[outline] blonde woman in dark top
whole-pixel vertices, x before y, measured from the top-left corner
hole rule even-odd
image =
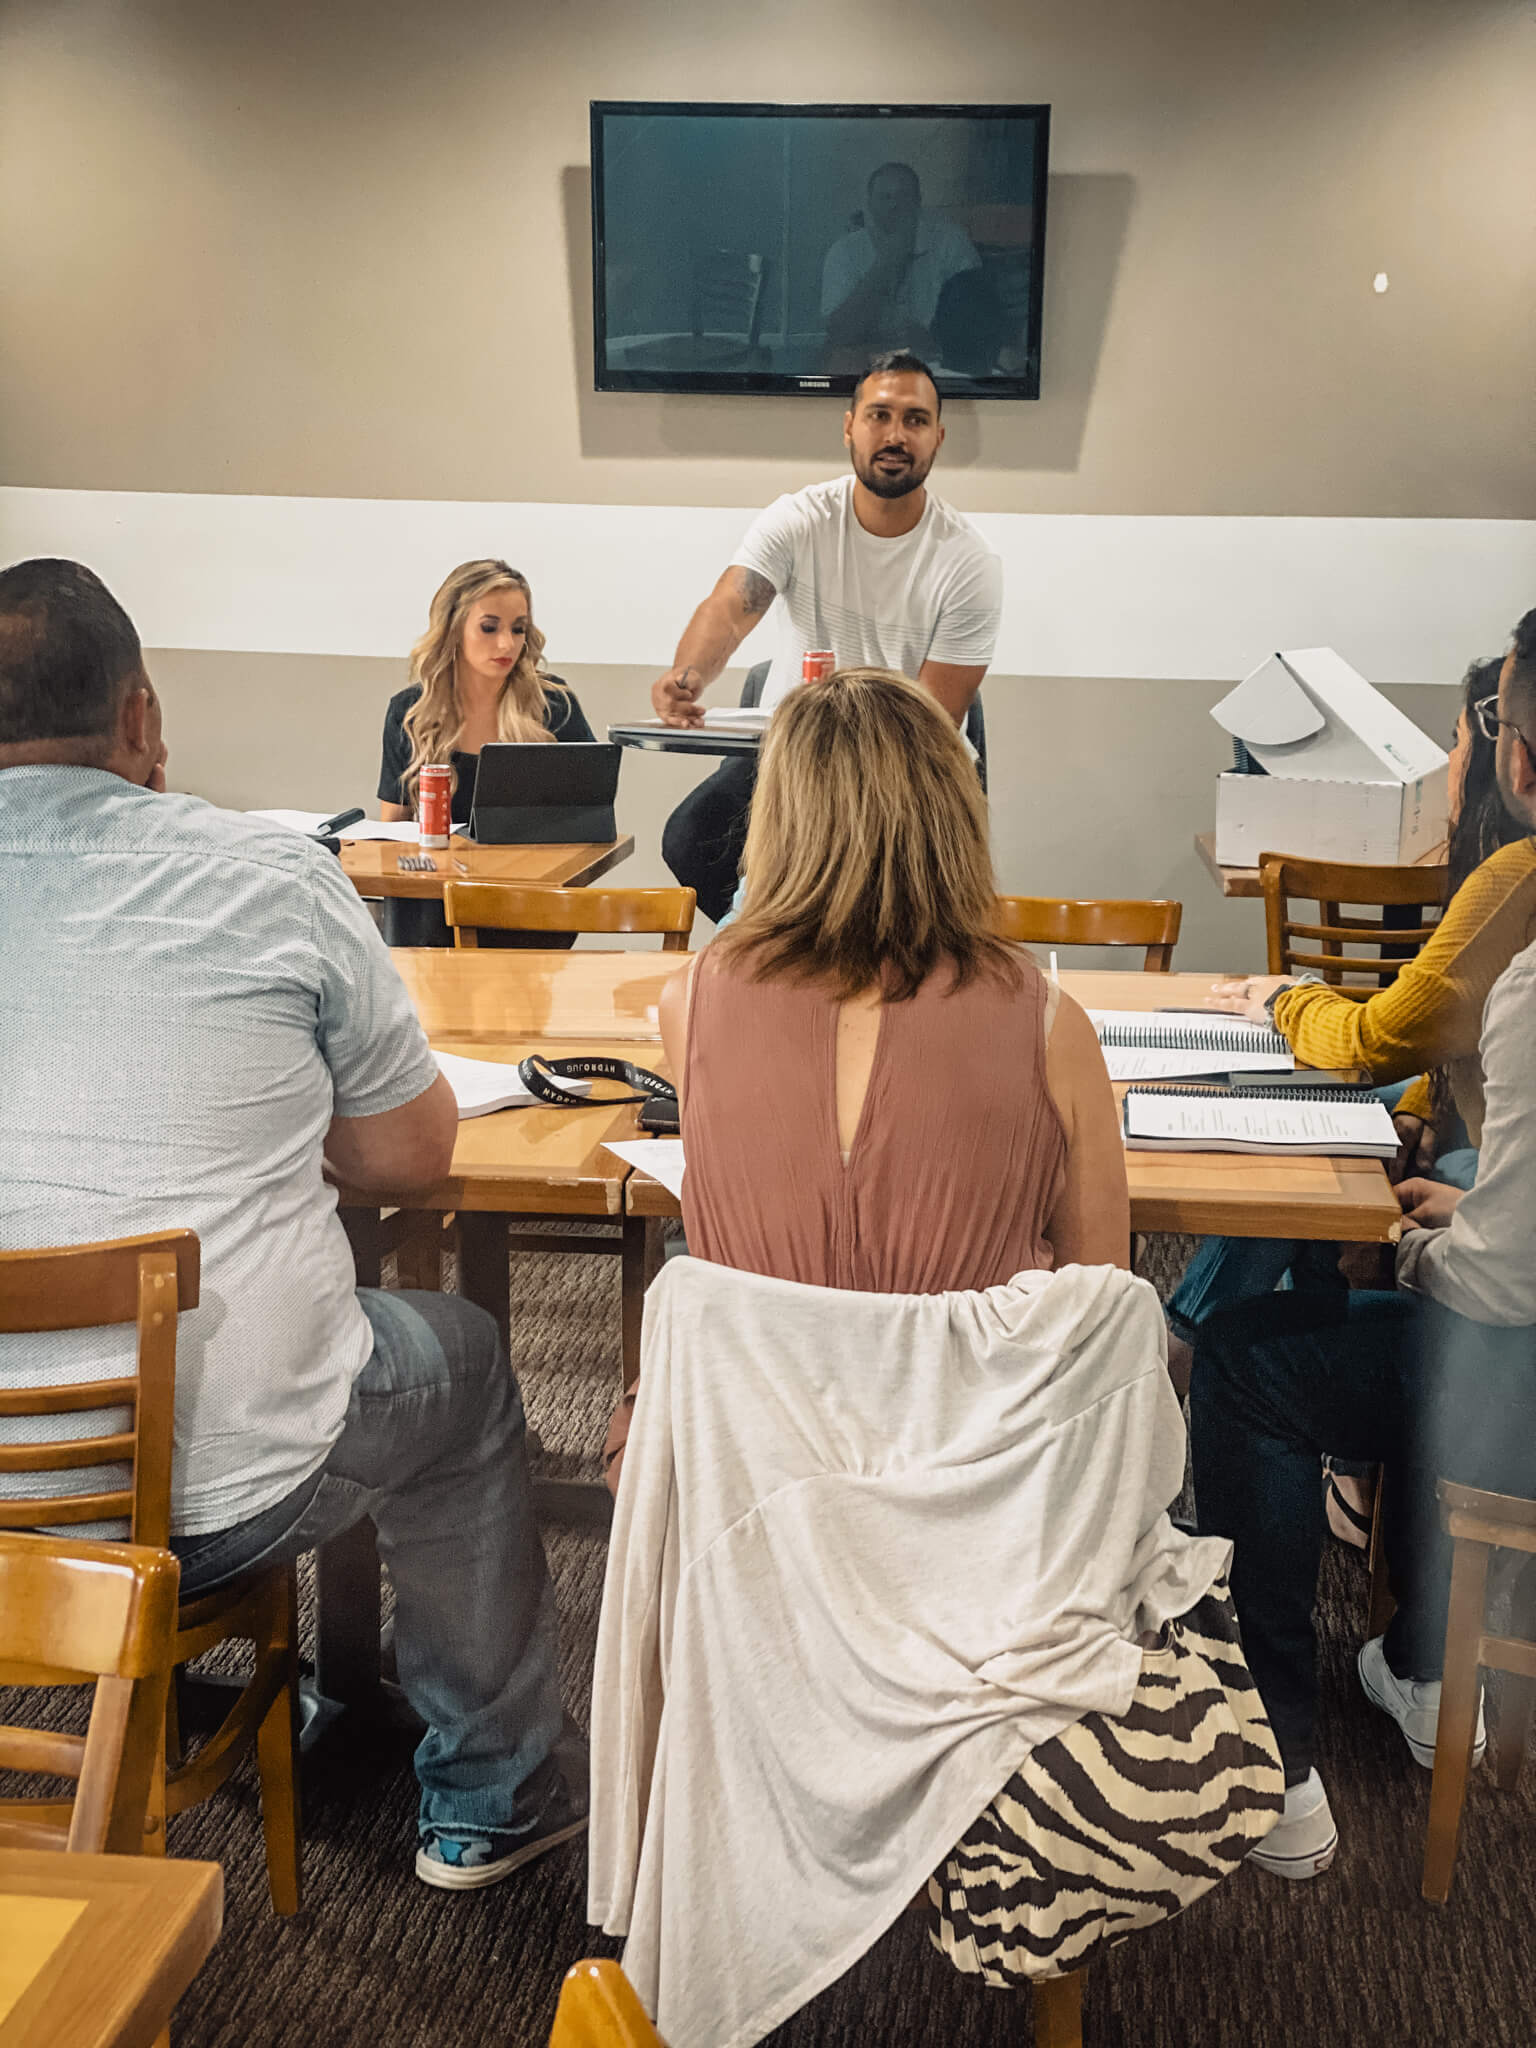
[[[508,741],[592,741],[594,736],[573,691],[543,666],[545,639],[534,621],[528,579],[503,560],[487,558],[461,564],[447,577],[432,600],[428,628],[411,651],[409,684],[392,698],[386,713],[378,794],[382,819],[402,823],[415,816],[421,767],[448,764],[453,775],[451,813],[455,828],[468,827],[479,752],[484,745]],[[387,936],[393,944],[447,945],[450,937],[438,904],[386,899]],[[520,935],[487,934],[489,940],[517,939]]]

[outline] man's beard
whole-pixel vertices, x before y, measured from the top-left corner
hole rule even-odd
[[[855,459],[854,466],[856,475],[860,483],[873,494],[884,499],[898,499],[923,486],[931,464],[921,466],[914,459],[907,468],[886,472],[878,468],[875,460],[863,463]]]

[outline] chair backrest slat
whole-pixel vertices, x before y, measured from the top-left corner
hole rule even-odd
[[[0,1397],[0,1417],[65,1415],[89,1409],[130,1409],[132,1428],[72,1439],[63,1434],[44,1445],[0,1444],[0,1473],[81,1471],[121,1461],[132,1465],[132,1489],[26,1498],[0,1496],[0,1529],[38,1528],[127,1519],[131,1541],[161,1549],[168,1543],[178,1314],[199,1301],[200,1249],[195,1232],[172,1231],[101,1243],[0,1253],[0,1335],[38,1334],[132,1322],[137,1325],[136,1375],[59,1387],[8,1387]]]
[[[696,899],[691,888],[626,889],[545,889],[492,882],[449,882],[444,888],[444,914],[459,948],[478,946],[478,930],[520,930],[566,934],[663,934],[663,950],[686,950],[694,919]]]
[[[72,1247],[0,1252],[0,1334],[53,1332],[137,1321],[139,1310],[139,1260],[142,1253],[168,1252],[174,1255],[179,1308],[186,1310],[198,1306],[200,1253],[196,1233],[185,1229]]]
[[[997,926],[1000,935],[1014,943],[1037,945],[1142,946],[1145,950],[1143,967],[1150,972],[1171,972],[1173,951],[1181,928],[1182,903],[1169,899],[1055,899],[1031,897],[999,896]]]
[[[84,1673],[97,1680],[91,1719],[83,1744],[49,1731],[7,1728],[0,1762],[7,1769],[77,1777],[77,1794],[64,1829],[40,1810],[53,1802],[0,1803],[0,1845],[57,1846],[93,1853],[136,1853],[140,1848],[157,1753],[161,1747],[177,1615],[179,1564],[169,1551],[29,1535],[0,1535],[0,1674],[21,1669],[30,1683],[78,1683]]]
[[[1402,965],[1413,957],[1435,930],[1445,896],[1447,869],[1443,866],[1402,866],[1325,862],[1263,852],[1258,865],[1265,904],[1268,972],[1283,975],[1312,970],[1341,992],[1363,998],[1394,980]],[[1317,920],[1305,920],[1292,914],[1291,902],[1317,905]],[[1380,917],[1362,917],[1350,905],[1381,911]],[[1297,946],[1296,940],[1317,941],[1317,949]]]

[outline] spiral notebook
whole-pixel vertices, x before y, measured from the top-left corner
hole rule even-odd
[[[1134,1082],[1224,1072],[1236,1066],[1248,1071],[1293,1071],[1295,1058],[1286,1039],[1270,1026],[1223,1014],[1195,1017],[1156,1012],[1089,1011],[1112,1080]]]
[[[1192,1088],[1129,1088],[1123,1102],[1123,1129],[1127,1149],[1394,1158],[1400,1144],[1389,1112],[1380,1099],[1343,1088],[1287,1089],[1282,1095]]]

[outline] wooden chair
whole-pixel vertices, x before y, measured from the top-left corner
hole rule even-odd
[[[1489,1742],[1495,1780],[1501,1790],[1512,1791],[1517,1785],[1536,1700],[1536,1566],[1524,1566],[1514,1595],[1511,1636],[1486,1633],[1487,1580],[1493,1552],[1505,1549],[1536,1558],[1536,1501],[1441,1481],[1438,1486],[1442,1520],[1453,1541],[1452,1581],[1446,1631],[1441,1698],[1421,1889],[1424,1899],[1444,1904],[1450,1891],[1475,1736],[1480,1670],[1487,1668],[1506,1674],[1496,1717],[1490,1717]]]
[[[1307,971],[1320,974],[1324,981],[1361,1000],[1390,983],[1434,932],[1443,905],[1448,871],[1445,866],[1382,866],[1307,860],[1263,852],[1258,863],[1266,917],[1268,973],[1282,976]],[[1291,901],[1317,905],[1319,922],[1302,922],[1291,916]],[[1360,907],[1380,910],[1380,917],[1360,916]]]
[[[1144,971],[1169,972],[1181,925],[1182,903],[1171,900],[1063,899],[999,896],[997,926],[1000,935],[1015,944],[1042,945],[1144,946]]]
[[[566,934],[663,934],[663,951],[687,951],[697,901],[692,889],[546,889],[491,882],[449,882],[444,888],[444,914],[458,948],[479,946],[479,930],[511,930]]]
[[[198,1306],[200,1249],[194,1232],[175,1231],[77,1247],[0,1253],[0,1334],[29,1334],[137,1323],[136,1372],[119,1378],[61,1386],[0,1389],[0,1417],[76,1417],[87,1410],[129,1411],[129,1423],[96,1435],[20,1445],[0,1444],[0,1474],[82,1471],[108,1464],[130,1464],[129,1484],[95,1492],[0,1498],[0,1530],[126,1519],[132,1544],[168,1547],[178,1312]],[[296,1571],[292,1564],[254,1572],[217,1591],[180,1603],[171,1658],[176,1667],[229,1640],[252,1640],[255,1666],[216,1733],[189,1761],[182,1755],[174,1694],[168,1698],[144,1847],[165,1854],[164,1819],[198,1804],[224,1783],[249,1747],[257,1749],[270,1893],[278,1913],[296,1913],[301,1892],[297,1760],[298,1651]]]
[[[608,1960],[584,1960],[571,1967],[564,1980],[548,2048],[666,2048],[618,1965]],[[1042,1981],[1033,1987],[1035,2048],[1081,2048],[1081,2011],[1082,1973]]]
[[[614,1961],[586,1959],[573,1965],[563,1980],[552,2032],[548,2048],[666,2048],[619,1965]]]
[[[0,1769],[76,1780],[74,1800],[29,1798],[0,1800],[0,1846],[25,1849],[58,1848],[87,1853],[132,1854],[142,1850],[157,1762],[163,1757],[165,1714],[176,1624],[179,1565],[173,1554],[161,1549],[29,1535],[0,1535],[0,1686],[58,1686],[96,1682],[86,1736],[0,1725]]]

